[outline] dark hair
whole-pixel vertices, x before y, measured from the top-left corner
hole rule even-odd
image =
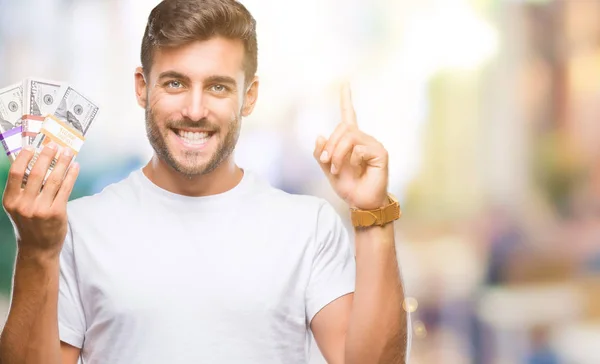
[[[246,82],[250,82],[256,74],[257,66],[257,52],[256,21],[245,7],[235,0],[164,0],[151,11],[143,38],[141,49],[141,62],[146,76],[149,74],[153,60],[154,50],[162,48],[177,47],[191,42],[207,40],[219,36],[230,39],[238,39],[242,41],[245,49],[244,66]]]

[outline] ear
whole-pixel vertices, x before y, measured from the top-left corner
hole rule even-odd
[[[135,86],[136,98],[138,103],[141,107],[145,109],[147,105],[147,83],[144,74],[143,67],[137,67],[135,73]]]
[[[244,104],[242,108],[242,116],[245,117],[249,116],[252,112],[258,97],[259,79],[256,75],[251,83],[247,88],[244,96]]]

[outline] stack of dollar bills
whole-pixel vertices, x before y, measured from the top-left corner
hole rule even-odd
[[[85,140],[85,136],[96,117],[99,109],[96,104],[66,83],[33,78],[28,78],[20,83],[0,89],[0,140],[12,164],[22,147],[32,146],[35,150],[35,154],[26,172],[27,176],[44,145],[53,142],[57,144],[59,148],[71,148],[75,157],[80,150]]]

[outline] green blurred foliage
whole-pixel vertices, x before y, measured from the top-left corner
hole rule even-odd
[[[5,294],[9,292],[11,285],[14,260],[16,249],[15,239],[13,231],[12,225],[6,213],[2,209],[2,214],[0,214],[0,294]],[[9,166],[8,160],[4,157],[0,165],[0,184],[3,195],[7,177]]]

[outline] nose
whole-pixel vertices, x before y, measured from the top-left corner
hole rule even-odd
[[[208,108],[204,104],[204,98],[202,94],[202,89],[195,88],[186,94],[186,99],[184,107],[182,111],[183,116],[193,121],[197,121],[201,120],[206,117],[208,112]]]

